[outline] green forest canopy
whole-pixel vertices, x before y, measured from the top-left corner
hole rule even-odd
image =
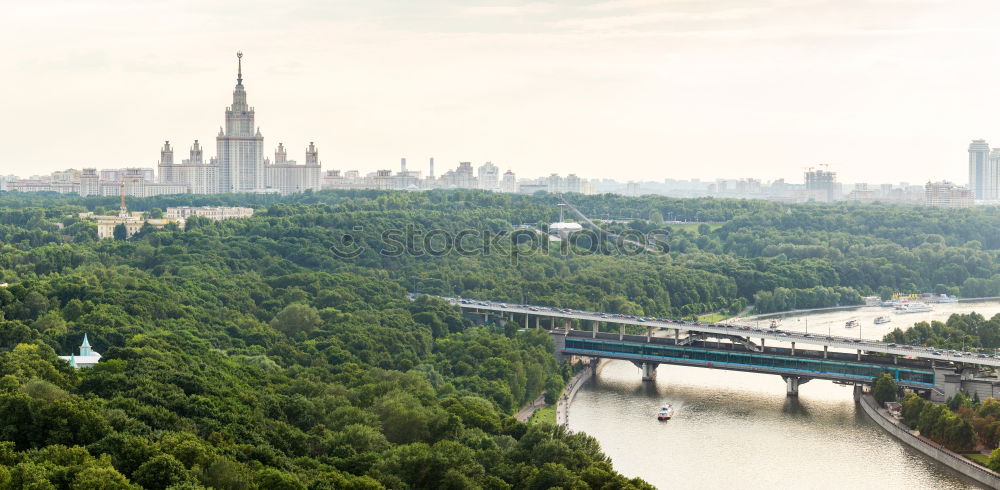
[[[568,196],[579,209],[595,218],[636,218],[602,225],[614,232],[656,230],[656,214],[714,223],[670,231],[670,254],[538,253],[514,257],[505,253],[381,254],[385,232],[413,227],[422,231],[511,233],[522,223],[544,228],[559,217],[554,195],[522,196],[466,191],[432,192],[328,191],[287,196],[167,196],[129,201],[130,209],[144,211],[178,205],[245,205],[257,208],[253,218],[220,222],[191,218],[185,231],[145,229],[129,240],[97,240],[95,224],[75,217],[80,212],[115,208],[114,198],[0,193],[0,281],[10,285],[0,289],[0,406],[0,485],[79,488],[103,481],[109,489],[137,484],[152,488],[378,488],[454,487],[458,488],[645,487],[616,473],[594,439],[549,425],[525,426],[509,417],[526,401],[561,388],[571,368],[556,364],[546,334],[476,327],[439,299],[408,300],[407,290],[658,316],[678,316],[755,306],[761,311],[855,303],[864,295],[927,291],[974,296],[1000,296],[998,214],[995,208],[943,209],[880,205],[786,205],[756,201]],[[85,331],[104,358],[95,368],[75,371],[54,356],[74,351]],[[337,256],[347,234],[364,248],[355,258]]]

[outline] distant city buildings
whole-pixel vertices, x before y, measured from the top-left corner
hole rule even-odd
[[[188,157],[179,161],[169,141],[164,142],[156,168],[142,167],[69,169],[23,179],[10,175],[0,177],[0,191],[74,193],[84,196],[113,196],[122,193],[129,196],[146,197],[168,194],[262,193],[288,194],[323,189],[425,190],[438,189],[477,189],[494,192],[533,194],[537,192],[594,194],[615,193],[630,196],[657,194],[675,197],[705,197],[761,199],[785,202],[830,202],[842,200],[861,203],[878,202],[924,203],[936,206],[964,206],[967,202],[963,189],[967,190],[974,202],[1000,202],[1000,149],[991,149],[984,139],[973,140],[969,147],[969,188],[962,188],[946,181],[923,185],[857,183],[845,196],[836,174],[824,165],[806,170],[802,184],[788,183],[781,179],[766,183],[757,178],[720,179],[713,182],[667,179],[661,182],[648,181],[620,183],[610,179],[582,179],[574,173],[531,179],[520,179],[510,170],[505,171],[490,161],[474,167],[470,161],[459,162],[458,167],[437,175],[434,158],[429,158],[427,175],[408,167],[406,159],[401,159],[399,172],[383,169],[364,174],[356,170],[322,170],[317,147],[312,141],[305,150],[304,164],[289,158],[287,148],[279,141],[272,160],[265,157],[263,136],[255,121],[255,108],[249,105],[242,77],[242,54],[238,53],[237,81],[230,105],[225,108],[224,122],[216,136],[216,157],[206,158],[202,144],[196,139],[188,150]]]
[[[254,211],[252,208],[244,207],[201,206],[203,207],[168,207],[164,215],[169,219],[185,219],[195,216],[199,216],[218,221],[228,219],[248,218],[253,216]]]
[[[940,182],[928,182],[925,186],[925,201],[927,205],[939,207],[969,207],[974,206],[973,191],[965,187],[958,186],[950,182],[944,181]]]
[[[260,130],[255,124],[255,109],[248,105],[246,92],[242,82],[242,54],[238,53],[238,74],[231,105],[226,108],[224,122],[216,137],[216,157],[205,163],[202,149],[197,139],[192,146],[189,158],[179,163],[174,162],[172,149],[168,141],[161,150],[161,157],[158,165],[159,183],[186,186],[189,193],[273,193],[288,194],[321,189],[321,167],[315,145],[312,141],[305,151],[305,163],[300,165],[294,160],[289,160],[284,145],[280,143],[275,151],[273,162],[264,157],[264,139]]]

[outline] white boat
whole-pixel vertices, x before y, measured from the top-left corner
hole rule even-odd
[[[875,318],[874,323],[877,325],[891,322],[891,318],[887,316],[879,316]]]
[[[777,320],[771,320],[769,327],[771,329],[777,329],[779,326],[779,324]]]
[[[657,419],[661,421],[666,420],[670,420],[674,413],[674,411],[671,404],[667,404],[662,407],[657,415]]]
[[[859,326],[859,324],[858,320],[850,320],[845,323],[845,328],[853,328]]]
[[[954,303],[958,302],[958,299],[954,296],[950,296],[945,294],[941,294],[937,299],[938,304],[939,303]]]
[[[896,307],[894,312],[898,314],[906,314],[913,313],[928,312],[933,311],[933,307],[925,303],[905,303]]]

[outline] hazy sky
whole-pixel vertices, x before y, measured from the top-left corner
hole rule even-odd
[[[324,169],[398,169],[400,156],[407,156],[410,168],[426,169],[427,157],[435,156],[438,174],[462,161],[491,161],[524,177],[557,172],[620,179],[751,177],[801,182],[804,167],[828,162],[844,181],[923,183],[930,178],[967,182],[967,146],[971,138],[985,138],[1000,147],[1000,62],[1000,11],[994,2],[917,0],[581,0],[464,2],[439,0],[279,1],[142,0],[1,0],[0,173],[26,175],[73,167],[155,166],[163,140],[171,140],[182,159],[195,138],[206,144],[206,157],[215,154],[215,138],[235,83],[236,50],[244,51],[244,82],[269,154],[282,141],[299,162],[309,141],[316,141]]]

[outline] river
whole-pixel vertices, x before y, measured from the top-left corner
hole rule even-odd
[[[779,376],[664,365],[659,366],[655,383],[642,383],[639,369],[627,361],[613,361],[605,364],[599,374],[580,389],[569,410],[569,429],[596,436],[617,470],[630,477],[640,477],[662,489],[774,488],[861,488],[954,489],[978,487],[912,450],[877,427],[855,406],[851,388],[816,379],[801,386],[798,399],[785,397],[785,384]],[[866,308],[784,318],[782,329],[810,331],[859,334],[867,338],[879,338],[894,327],[905,328],[917,321],[944,320],[952,313],[976,311],[988,317],[1000,312],[1000,303],[937,304],[934,312],[900,315],[893,315],[883,308]],[[662,403],[672,403],[677,413],[669,422],[658,422],[654,416]],[[890,314],[893,323],[874,326],[875,316]],[[843,323],[856,318],[862,328],[845,329]]]

